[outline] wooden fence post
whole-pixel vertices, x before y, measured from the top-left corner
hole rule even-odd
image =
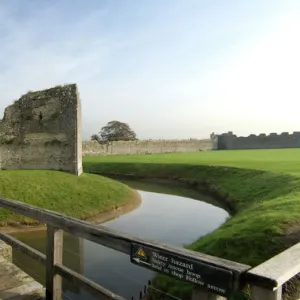
[[[213,293],[198,289],[194,289],[192,295],[192,299],[190,300],[227,300],[224,297]]]
[[[55,264],[62,264],[63,252],[63,231],[59,229],[54,228],[51,226],[47,225],[47,233],[46,256],[46,300],[62,300],[62,280],[61,276],[55,273]]]
[[[269,300],[282,300],[282,287],[280,287],[276,290],[275,291],[264,289],[263,288],[251,285],[250,287],[251,295],[251,299],[254,300],[262,300],[260,299]]]

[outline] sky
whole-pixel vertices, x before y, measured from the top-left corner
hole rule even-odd
[[[0,93],[0,120],[6,107],[29,91],[42,90],[58,85],[73,83],[78,85],[82,106],[83,138],[88,139],[111,120],[117,120],[128,123],[140,139],[159,139],[208,138],[210,134],[232,131],[238,135],[246,136],[252,133],[289,132],[300,131],[299,105],[300,97],[299,81],[300,77],[300,0],[121,0],[0,0]]]

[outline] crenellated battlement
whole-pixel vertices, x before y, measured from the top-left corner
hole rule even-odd
[[[213,143],[213,150],[230,149],[257,149],[280,148],[300,148],[300,131],[295,131],[292,133],[287,132],[283,132],[280,134],[272,132],[268,134],[262,133],[258,135],[254,134],[251,134],[247,136],[238,136],[230,131],[219,135],[211,134],[211,139]]]

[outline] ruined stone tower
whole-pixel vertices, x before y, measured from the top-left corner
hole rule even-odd
[[[82,148],[81,125],[81,105],[76,84],[59,86],[41,91],[29,92],[23,96],[12,105],[5,109],[3,120],[0,120],[0,169],[31,169],[58,170],[68,172],[77,175],[82,174]]]

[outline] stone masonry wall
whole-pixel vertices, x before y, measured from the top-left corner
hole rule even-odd
[[[213,143],[213,149],[219,150],[232,149],[257,149],[280,148],[300,148],[300,132],[294,132],[290,135],[287,131],[280,134],[275,133],[271,133],[268,135],[264,134],[256,135],[252,134],[247,137],[239,137],[230,132],[219,135],[210,135]]]
[[[96,141],[83,141],[83,155],[88,156],[106,155],[131,154],[142,154],[159,153],[182,152],[187,152],[203,150],[210,150],[212,146],[211,140],[202,140],[190,139],[188,140],[149,140],[127,141],[123,141],[113,142],[108,145],[104,145],[100,144]]]
[[[76,84],[60,86],[41,91],[31,92],[24,95],[12,105],[5,109],[3,120],[0,120],[0,169],[32,169],[59,170],[78,175],[82,173],[81,113],[80,102]]]

